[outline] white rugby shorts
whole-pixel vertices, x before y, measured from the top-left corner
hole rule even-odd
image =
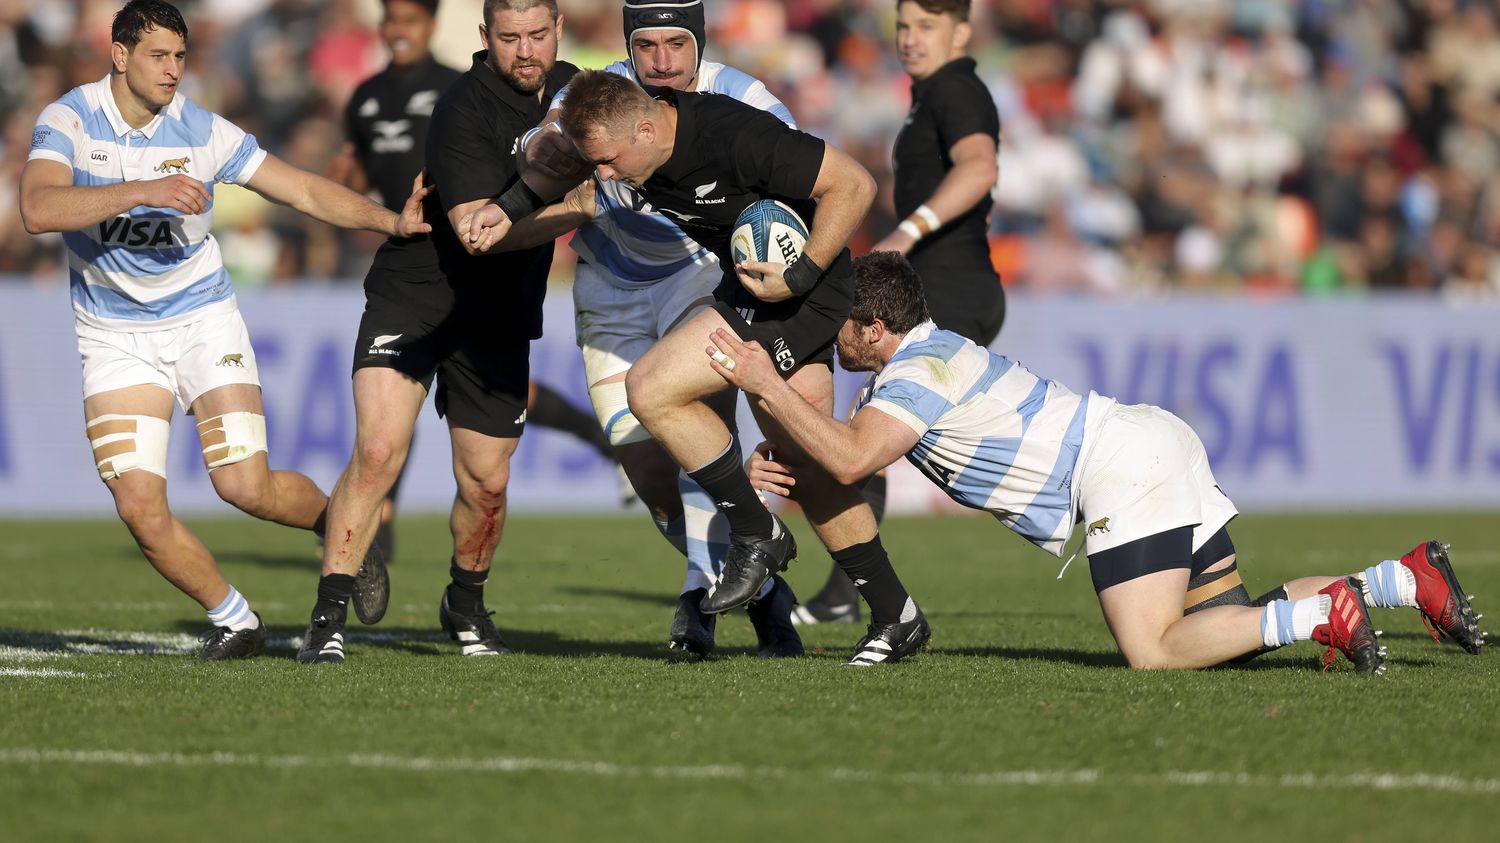
[[[713,304],[713,292],[723,278],[717,258],[709,253],[676,273],[649,287],[625,289],[612,283],[609,274],[596,265],[579,263],[573,287],[577,342],[583,353],[587,385],[591,386],[609,377],[623,373],[644,355],[646,351],[675,326],[700,310]]]
[[[1178,527],[1193,526],[1194,553],[1238,512],[1215,482],[1202,441],[1189,425],[1175,415],[1154,405],[1116,405],[1103,423],[1088,454],[1080,482],[1080,505],[1085,531],[1085,553],[1090,555]]]
[[[258,368],[245,323],[237,309],[167,329],[155,331],[113,331],[80,324],[75,324],[82,361],[84,398],[112,390],[141,385],[156,385],[173,393],[184,412],[188,412],[193,401],[212,389],[232,384],[259,385]]]

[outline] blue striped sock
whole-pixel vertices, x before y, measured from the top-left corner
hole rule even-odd
[[[228,594],[218,606],[207,613],[210,621],[216,627],[227,627],[235,631],[259,627],[259,620],[250,609],[248,601],[230,584]]]
[[[1382,608],[1413,607],[1417,606],[1415,592],[1415,578],[1411,571],[1396,560],[1387,560],[1369,568],[1357,577],[1365,584],[1365,595],[1369,605]]]
[[[728,520],[718,509],[712,496],[684,472],[679,475],[678,486],[684,509],[683,523],[686,543],[687,569],[682,592],[710,587],[716,582],[728,549]]]

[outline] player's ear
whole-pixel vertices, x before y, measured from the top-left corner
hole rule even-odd
[[[481,22],[478,26],[478,30],[481,37],[481,44],[487,51],[489,47],[488,28],[485,23]]]
[[[111,43],[111,58],[113,67],[116,72],[123,73],[126,68],[126,63],[130,49],[120,42],[116,41]]]
[[[970,23],[966,21],[959,21],[955,27],[952,44],[952,47],[955,52],[962,52],[966,51],[972,35],[972,27]]]
[[[656,141],[656,127],[654,121],[648,118],[640,118],[635,125],[635,141],[651,144]]]

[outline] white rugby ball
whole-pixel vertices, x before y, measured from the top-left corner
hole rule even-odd
[[[789,265],[800,258],[808,235],[808,229],[798,214],[784,203],[771,199],[762,199],[746,207],[737,217],[731,237],[731,254],[735,262],[758,261]]]

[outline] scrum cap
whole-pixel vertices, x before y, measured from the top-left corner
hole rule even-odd
[[[688,33],[694,40],[696,55],[695,74],[702,61],[706,30],[703,0],[690,0],[686,2],[626,2],[623,11],[624,34],[628,46],[635,32],[650,30],[678,30]]]

